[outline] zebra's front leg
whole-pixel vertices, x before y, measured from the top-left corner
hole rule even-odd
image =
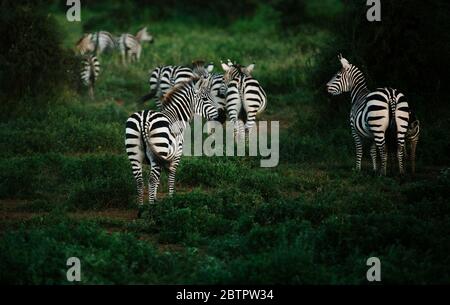
[[[375,143],[372,143],[370,153],[372,160],[373,169],[374,173],[376,173],[378,169],[377,166],[377,148]]]
[[[356,151],[356,168],[355,166],[356,171],[361,171],[361,166],[363,151],[363,147],[361,138],[354,129],[353,131],[352,129],[352,134],[354,139]]]
[[[149,189],[148,193],[149,199],[149,203],[150,205],[154,204],[157,196],[157,190],[159,185],[161,172],[161,168],[158,164],[152,163],[149,181]]]

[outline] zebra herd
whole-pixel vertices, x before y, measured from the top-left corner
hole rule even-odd
[[[182,153],[184,130],[195,114],[201,115],[208,120],[213,120],[224,123],[228,115],[234,126],[236,137],[244,139],[254,126],[256,115],[265,110],[267,100],[265,92],[257,80],[250,76],[255,64],[245,67],[228,60],[228,63],[222,63],[223,74],[212,73],[214,66],[203,61],[194,61],[192,67],[182,66],[169,66],[157,67],[150,73],[149,82],[150,92],[139,100],[144,102],[156,96],[158,111],[145,110],[134,113],[128,119],[126,125],[125,139],[126,151],[132,167],[132,171],[137,184],[139,211],[139,216],[142,211],[144,202],[143,197],[144,182],[142,170],[144,164],[150,164],[151,170],[149,180],[148,193],[150,205],[154,204],[162,168],[167,168],[169,183],[169,196],[174,193],[175,175]]]
[[[111,52],[115,50],[119,50],[121,55],[123,65],[133,62],[137,62],[140,60],[142,51],[142,42],[153,42],[154,40],[152,35],[148,33],[146,26],[133,35],[128,33],[121,34],[119,37],[115,37],[110,33],[106,31],[100,31],[83,35],[76,44],[77,51],[83,56],[82,61],[82,65],[80,77],[82,82],[88,89],[89,94],[92,99],[94,96],[94,91],[95,83],[100,72],[100,68],[99,55],[105,52]]]
[[[181,158],[184,138],[183,132],[195,114],[200,115],[210,121],[214,120],[223,124],[228,119],[234,126],[236,139],[245,139],[256,123],[256,116],[265,110],[267,102],[267,96],[260,84],[252,75],[255,65],[242,66],[228,59],[227,63],[221,62],[222,73],[213,73],[214,65],[203,61],[194,61],[191,67],[174,65],[157,67],[151,71],[148,80],[150,91],[139,100],[141,104],[153,98],[156,102],[157,110],[142,110],[131,115],[126,122],[125,139],[126,150],[137,186],[139,209],[140,216],[144,205],[144,191],[143,164],[150,165],[150,175],[148,183],[148,194],[150,207],[155,203],[162,168],[168,169],[169,195],[173,195],[175,188],[175,174]],[[374,171],[386,176],[387,171],[388,143],[395,142],[399,171],[402,176],[405,172],[404,162],[409,148],[411,163],[411,172],[415,174],[415,161],[416,149],[420,134],[420,123],[403,93],[393,88],[379,88],[373,91],[368,89],[363,73],[340,54],[339,60],[342,67],[327,84],[327,92],[335,96],[349,91],[351,99],[350,126],[356,149],[356,170],[361,171],[363,148],[363,142],[371,142],[370,153]],[[141,42],[154,40],[144,27],[136,35],[124,34],[117,38],[104,31],[84,35],[75,46],[83,56],[81,79],[84,84],[89,87],[89,95],[93,98],[93,89],[100,70],[100,64],[97,56],[104,52],[119,49],[123,64],[140,60],[142,49]],[[381,161],[379,167],[377,159]]]

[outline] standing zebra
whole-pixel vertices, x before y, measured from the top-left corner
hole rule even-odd
[[[86,34],[77,42],[76,47],[82,56],[87,53],[95,53],[97,56],[108,50],[111,51],[115,49],[116,45],[114,37],[108,32],[104,31],[100,31],[94,33]]]
[[[338,57],[343,68],[327,83],[327,92],[333,95],[338,95],[346,92],[350,92],[352,105],[350,115],[350,122],[353,136],[356,148],[356,169],[360,172],[363,149],[362,140],[366,138],[373,141],[370,152],[373,164],[373,170],[377,172],[377,149],[381,158],[381,174],[386,175],[387,158],[386,141],[386,133],[388,132],[396,137],[397,147],[397,155],[400,174],[404,174],[403,162],[403,158],[405,142],[405,135],[408,129],[409,115],[409,106],[404,95],[395,89],[389,88],[380,88],[371,92],[367,87],[364,75],[357,67],[349,63],[346,59],[339,55]]]
[[[80,76],[81,80],[84,85],[88,87],[90,99],[94,99],[94,91],[95,83],[97,79],[100,72],[100,63],[96,56],[90,55],[86,55],[82,61],[82,66]]]
[[[265,110],[267,102],[267,97],[265,92],[257,80],[252,77],[251,74],[254,68],[254,64],[244,67],[237,64],[229,65],[230,61],[228,64],[222,63],[222,67],[225,72],[223,78],[226,91],[226,106],[228,115],[235,126],[235,131],[240,138],[245,138],[245,131],[250,131],[254,125],[256,120],[256,116]]]
[[[138,216],[140,216],[143,205],[143,184],[142,165],[146,163],[151,165],[151,170],[149,182],[149,203],[154,205],[162,167],[166,167],[169,172],[169,196],[174,193],[176,170],[182,154],[183,132],[187,125],[192,119],[194,114],[199,114],[209,119],[216,119],[218,114],[211,97],[210,93],[211,79],[197,78],[176,86],[164,96],[161,112],[148,110],[137,112],[130,116],[126,123],[126,137],[125,141],[127,154],[131,163],[133,174],[137,182],[138,200],[140,210]]]
[[[122,62],[125,66],[127,58],[129,62],[136,61],[140,60],[142,49],[142,42],[153,42],[153,37],[147,31],[147,27],[142,28],[135,36],[127,33],[120,36],[117,42],[122,58]]]
[[[156,96],[158,109],[161,109],[162,105],[159,99],[175,86],[181,83],[187,82],[195,77],[208,77],[214,68],[212,64],[206,64],[202,61],[193,61],[193,68],[185,66],[163,66],[155,68],[150,74],[149,80],[150,90],[149,94],[146,95],[140,99],[141,103],[149,99]]]

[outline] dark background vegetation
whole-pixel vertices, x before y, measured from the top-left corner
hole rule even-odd
[[[304,0],[241,1],[231,4],[227,1],[120,1],[82,1],[82,24],[68,24],[65,19],[65,2],[41,1],[37,2],[4,0],[0,5],[0,89],[1,109],[0,144],[2,155],[0,162],[0,283],[65,283],[66,257],[79,256],[85,266],[84,283],[263,283],[315,284],[365,283],[366,258],[377,255],[383,260],[383,283],[447,283],[450,279],[449,152],[450,129],[447,89],[450,47],[450,6],[447,1],[382,1],[382,23],[369,23],[366,19],[366,1]],[[156,215],[150,219],[135,220],[135,187],[123,146],[123,125],[128,115],[143,107],[133,102],[147,91],[147,71],[158,64],[187,64],[198,57],[217,62],[228,57],[246,64],[256,62],[255,74],[269,95],[269,106],[262,119],[281,120],[280,165],[274,169],[259,169],[257,160],[250,158],[183,158],[177,179],[177,196],[159,201]],[[370,87],[391,86],[403,90],[421,121],[422,135],[419,146],[417,177],[397,178],[394,166],[388,178],[370,175],[367,163],[362,174],[352,173],[354,151],[348,124],[349,100],[347,96],[332,98],[326,95],[324,85],[340,67],[336,55],[341,52],[366,73]],[[83,32],[107,30],[115,34],[135,32],[146,24],[155,37],[155,45],[145,47],[141,64],[123,68],[116,55],[102,56],[102,72],[93,102],[77,85],[78,57],[74,54],[73,45]]]

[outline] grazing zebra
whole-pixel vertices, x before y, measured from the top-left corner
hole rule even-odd
[[[377,149],[381,158],[381,174],[386,176],[387,158],[386,141],[387,131],[396,137],[397,147],[397,155],[400,174],[404,174],[403,163],[403,158],[405,142],[405,136],[407,132],[409,119],[409,106],[404,95],[395,89],[389,88],[379,88],[374,91],[370,91],[367,87],[364,75],[357,67],[349,63],[346,59],[339,55],[338,57],[343,68],[327,83],[327,92],[333,95],[338,95],[346,92],[350,92],[352,105],[350,115],[350,120],[352,132],[356,148],[356,169],[360,172],[363,149],[362,140],[365,138],[373,141],[370,152],[373,164],[373,170],[377,172]]]
[[[125,66],[126,62],[126,59],[128,59],[128,62],[139,61],[141,56],[142,48],[142,42],[153,42],[153,37],[147,31],[147,27],[142,28],[135,36],[130,34],[122,34],[119,38],[117,42],[122,58],[122,62]]]
[[[222,63],[222,67],[225,72],[223,77],[224,87],[226,91],[226,107],[229,118],[234,123],[235,131],[240,138],[245,138],[245,131],[250,131],[254,125],[256,120],[256,116],[265,110],[267,102],[267,97],[265,92],[257,80],[252,77],[251,74],[254,68],[254,64],[244,67],[237,64],[230,65],[230,61],[228,64]]]
[[[175,174],[182,154],[183,132],[188,123],[192,120],[194,114],[199,114],[209,119],[216,119],[218,114],[210,94],[211,78],[195,78],[176,86],[164,96],[161,112],[149,110],[137,112],[130,116],[126,123],[126,137],[125,141],[127,154],[131,163],[133,174],[137,182],[138,202],[140,208],[139,217],[143,206],[143,184],[142,165],[146,163],[151,165],[151,170],[149,182],[149,203],[154,205],[162,167],[166,167],[169,172],[169,195],[174,194]]]
[[[86,34],[77,42],[76,47],[82,56],[83,55],[89,53],[95,53],[97,56],[104,52],[108,50],[111,51],[116,47],[115,39],[113,37],[109,32],[103,31],[87,34]]]
[[[90,98],[93,99],[94,97],[94,86],[100,72],[100,63],[96,56],[91,55],[87,55],[83,58],[82,62],[82,66],[80,76],[81,80],[84,85],[88,87],[89,93]]]

